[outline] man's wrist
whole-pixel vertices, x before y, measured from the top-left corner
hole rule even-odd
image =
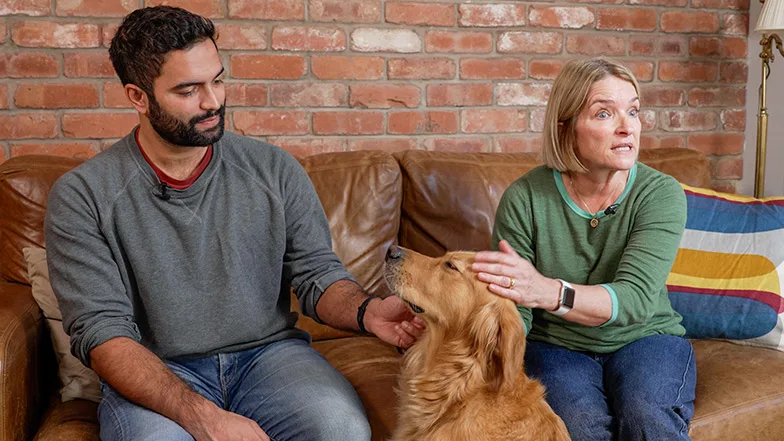
[[[376,297],[370,296],[364,300],[357,309],[357,321],[358,329],[363,333],[370,333],[366,325],[367,309],[370,304]]]

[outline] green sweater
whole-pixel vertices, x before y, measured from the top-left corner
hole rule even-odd
[[[593,215],[580,208],[568,195],[560,172],[541,166],[522,176],[505,191],[496,214],[493,236],[494,248],[502,240],[507,240],[520,255],[531,262],[543,276],[583,285],[602,285],[612,298],[612,317],[599,327],[585,326],[551,314],[544,310],[519,307],[530,340],[551,343],[575,350],[603,353],[613,352],[640,338],[656,334],[682,335],[686,332],[680,324],[681,316],[671,308],[665,283],[674,260],[686,222],[686,197],[677,180],[638,162],[632,169],[625,190],[615,203],[620,206],[614,215],[597,214],[599,225],[594,229],[588,224]]]

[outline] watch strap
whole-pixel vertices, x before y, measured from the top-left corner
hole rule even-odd
[[[575,291],[572,285],[561,279],[557,279],[561,284],[561,288],[559,293],[558,306],[555,310],[549,312],[552,314],[558,316],[562,316],[571,311],[574,306],[575,296]]]

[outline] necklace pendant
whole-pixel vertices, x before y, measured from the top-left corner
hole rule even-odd
[[[598,218],[594,217],[590,220],[590,225],[592,228],[596,228],[598,226],[599,222]]]

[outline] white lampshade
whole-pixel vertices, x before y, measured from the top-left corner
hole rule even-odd
[[[761,11],[757,24],[754,30],[756,32],[767,32],[784,30],[784,0],[766,0]]]

